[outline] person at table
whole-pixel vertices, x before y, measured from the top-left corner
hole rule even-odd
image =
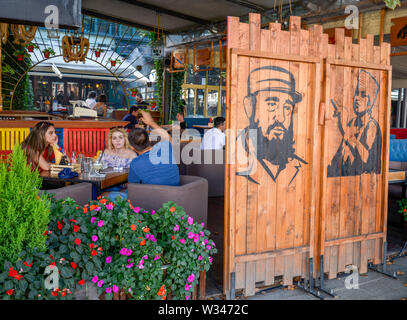
[[[113,168],[118,167],[125,168],[129,168],[131,161],[138,155],[133,151],[131,150],[129,142],[127,133],[125,129],[120,127],[115,127],[110,130],[108,134],[108,142],[107,147],[103,154],[103,156],[101,160],[103,168],[107,168],[109,167]]]
[[[225,145],[225,133],[224,135],[225,127],[225,118],[221,117],[217,117],[214,121],[214,128],[211,129],[206,131],[202,140],[201,145],[201,149],[204,150],[222,149]]]
[[[186,128],[186,123],[184,119],[184,115],[183,110],[180,110],[176,115],[176,122],[170,125],[162,125],[161,127],[166,130],[170,132],[176,129],[178,125],[181,132],[182,133]]]
[[[135,106],[139,108],[138,109],[146,110],[148,108],[149,104],[143,100],[143,98],[142,94],[138,93],[137,93],[136,97],[135,101],[136,100]]]
[[[107,99],[106,95],[102,94],[98,96],[97,103],[96,103],[93,109],[96,110],[97,114],[98,117],[102,117],[105,118],[107,113],[107,107],[106,105]]]
[[[87,107],[91,109],[95,109],[94,108],[97,102],[96,101],[96,97],[97,95],[95,91],[90,91],[88,95],[88,100],[87,98],[85,102],[87,106]]]
[[[41,121],[36,124],[27,137],[21,144],[22,149],[25,150],[27,157],[27,163],[31,166],[32,170],[39,169],[39,171],[49,171],[51,167],[51,163],[55,161],[55,157],[54,150],[59,150],[58,143],[58,138],[56,134],[54,125],[52,123],[45,121]]]
[[[125,126],[126,129],[131,130],[135,128],[138,124],[137,112],[139,109],[138,107],[134,106],[132,106],[129,111],[129,113],[124,116],[121,121],[129,121],[130,123]]]
[[[129,141],[138,155],[138,157],[132,160],[129,171],[128,182],[132,183],[153,184],[158,185],[179,186],[180,182],[179,169],[174,158],[170,135],[154,121],[150,113],[140,110],[142,117],[141,119],[145,125],[149,126],[153,129],[155,134],[158,134],[162,139],[152,147],[147,131],[141,128],[137,128],[131,131],[129,135]]]

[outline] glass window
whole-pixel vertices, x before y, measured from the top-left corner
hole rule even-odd
[[[209,90],[207,96],[207,116],[210,117],[216,117],[218,113],[218,101],[219,95],[218,90]]]
[[[222,90],[221,95],[221,116],[224,117],[225,117],[226,100],[226,91],[224,90]]]
[[[219,69],[215,68],[212,70],[208,71],[208,85],[212,85],[219,86],[220,76]]]
[[[186,83],[188,84],[192,84],[205,85],[206,79],[206,72],[193,72],[192,67],[193,66],[189,64],[187,67],[186,78]]]
[[[185,97],[186,103],[186,112],[188,116],[193,116],[194,114],[194,105],[195,91],[196,90],[188,88],[190,89],[185,89],[186,93]]]
[[[197,94],[196,107],[196,111],[195,115],[198,116],[204,116],[205,97],[205,90],[203,89],[197,89]]]

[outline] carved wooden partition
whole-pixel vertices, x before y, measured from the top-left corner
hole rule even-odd
[[[366,270],[368,260],[377,263],[382,259],[382,245],[385,240],[387,209],[387,182],[391,67],[389,59],[389,45],[373,46],[373,38],[369,36],[359,44],[352,44],[352,38],[344,38],[344,30],[336,30],[336,45],[328,45],[328,34],[322,34],[322,26],[315,26],[310,30],[302,30],[300,17],[290,17],[289,31],[282,31],[280,24],[270,23],[268,30],[261,30],[260,14],[249,14],[249,23],[240,23],[239,18],[229,16],[227,35],[227,97],[226,120],[228,128],[225,179],[225,225],[224,288],[226,293],[243,288],[246,296],[255,294],[256,285],[272,285],[280,275],[284,285],[291,285],[295,277],[308,278],[319,271],[320,257],[325,254],[325,270],[332,279],[349,264],[357,265],[362,272]]]

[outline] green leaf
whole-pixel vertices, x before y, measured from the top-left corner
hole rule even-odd
[[[90,273],[88,274],[92,274],[94,271],[94,267],[92,263],[91,262],[87,262],[85,266],[87,271]]]
[[[28,285],[28,282],[26,280],[22,279],[20,280],[19,281],[19,286],[20,290],[24,291],[23,292],[27,289]]]

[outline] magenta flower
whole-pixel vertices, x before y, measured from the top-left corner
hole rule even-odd
[[[179,218],[182,220],[185,218],[183,217]]]
[[[95,208],[94,211],[100,211],[101,210],[101,206],[100,208],[99,206]]]
[[[200,233],[201,238],[202,237],[204,237],[204,232],[202,230]]]
[[[211,246],[207,245],[209,246],[206,246],[207,250],[211,250]]]
[[[205,224],[202,222],[201,224],[203,228]]]
[[[179,231],[179,225],[177,225],[172,229],[175,231]]]
[[[195,235],[191,232],[188,233],[188,238],[190,239],[194,238]]]
[[[187,280],[190,284],[191,283],[194,281],[195,277],[195,276],[192,272],[192,274],[188,276]]]
[[[151,213],[153,216],[155,214],[155,210],[152,210]]]
[[[147,260],[148,258],[148,256],[146,255],[141,258]]]
[[[183,238],[179,240],[182,244],[185,244],[185,238],[184,240]]]
[[[192,217],[188,217],[188,221],[187,219],[189,225],[192,225],[193,223],[193,218]]]
[[[112,293],[112,288],[108,287],[107,289],[106,287],[106,293]]]
[[[131,258],[129,258],[128,261],[129,263],[131,260]]]
[[[140,211],[140,207],[134,207],[133,210],[135,213],[139,213]]]
[[[206,245],[208,244],[208,240],[206,238],[204,241],[205,246]]]
[[[130,256],[131,255],[133,251],[130,249],[128,249],[126,253],[127,256]]]
[[[155,262],[157,260],[160,259],[160,256],[156,255],[154,259]]]
[[[198,258],[199,261],[202,261],[203,259],[204,258],[200,255]]]
[[[112,262],[112,257],[110,256],[108,256],[105,261],[107,265],[108,264]]]
[[[196,244],[199,240],[199,235],[197,234],[196,233],[194,237],[194,241]]]
[[[92,237],[92,241],[95,242],[99,239],[98,238],[97,235],[93,235]]]
[[[117,293],[119,290],[118,286],[114,285],[113,286],[113,292]]]
[[[100,280],[97,284],[98,287],[102,287],[103,285],[103,280]]]
[[[212,263],[213,259],[212,257],[209,257],[209,262]]]
[[[97,225],[99,226],[97,227],[102,227],[104,225],[104,221],[102,220],[100,220]]]
[[[96,217],[92,217],[90,220],[92,224],[96,222],[97,218]]]
[[[108,204],[104,207],[106,207],[106,209],[111,210],[113,210],[113,204]]]
[[[91,281],[94,283],[97,283],[98,281],[98,276],[94,276]]]
[[[190,296],[185,296],[185,299],[188,300],[189,300]]]
[[[126,255],[127,249],[126,248],[122,248],[120,251],[121,256],[122,255]]]
[[[191,287],[188,283],[187,283],[184,288],[186,290],[184,291],[189,291]]]
[[[129,264],[125,267],[128,268],[132,268],[134,264],[135,263],[130,263],[132,264]]]

